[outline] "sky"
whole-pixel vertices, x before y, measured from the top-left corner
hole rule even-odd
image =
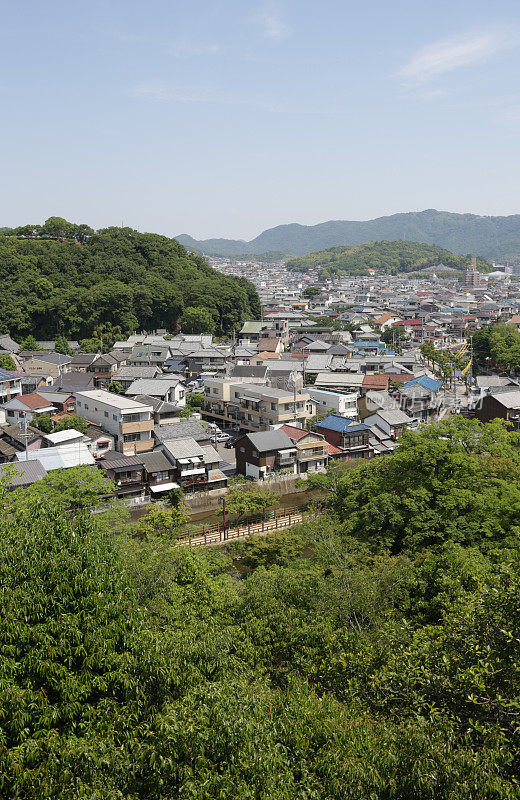
[[[97,228],[122,224],[171,236],[186,232],[197,238],[222,237],[250,239],[268,227],[291,222],[313,224],[331,219],[368,219],[392,213],[427,209],[500,215],[520,213],[520,2],[516,0],[391,0],[320,0],[86,0],[0,1],[0,227],[42,222],[53,214]]]

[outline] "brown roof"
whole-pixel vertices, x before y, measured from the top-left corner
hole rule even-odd
[[[276,352],[280,344],[280,340],[275,338],[263,338],[260,343],[263,351]]]
[[[388,389],[389,383],[389,375],[365,375],[362,382],[362,388],[367,389]]]
[[[42,396],[36,393],[29,393],[31,394],[22,395],[15,398],[24,404],[31,409],[38,409],[38,408],[51,406],[52,404],[49,400]]]

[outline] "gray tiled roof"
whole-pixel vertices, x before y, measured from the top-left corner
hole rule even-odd
[[[185,438],[192,438],[196,441],[208,441],[210,437],[203,427],[196,422],[178,422],[167,425],[157,426],[154,427],[154,435],[157,441],[162,442]]]
[[[175,459],[203,457],[204,453],[203,449],[192,437],[186,437],[173,440],[168,440],[162,443],[163,445],[172,456]]]
[[[167,471],[172,469],[172,465],[163,452],[159,451],[148,453],[142,455],[142,461],[147,472]]]
[[[33,461],[18,462],[14,465],[8,464],[0,465],[0,476],[9,475],[9,485],[13,487],[29,485],[45,477],[48,473],[39,460],[31,460]]]
[[[264,452],[274,450],[290,448],[294,447],[293,443],[287,434],[280,430],[275,430],[271,431],[267,431],[247,434],[247,437],[258,452]]]

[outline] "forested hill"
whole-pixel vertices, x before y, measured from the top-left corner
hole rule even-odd
[[[99,326],[120,326],[123,332],[164,328],[172,330],[186,307],[201,307],[209,310],[214,320],[216,333],[228,333],[245,319],[260,317],[259,298],[252,284],[245,280],[226,277],[209,267],[202,257],[190,254],[174,239],[124,228],[113,227],[95,232],[85,226],[75,226],[54,218],[43,226],[19,229],[0,236],[0,274],[3,288],[0,315],[0,328],[18,339],[33,333],[38,339],[51,339],[60,334],[79,339],[90,335]]]
[[[429,209],[421,212],[401,213],[365,221],[334,220],[310,226],[295,224],[281,225],[266,230],[249,242],[241,240],[215,239],[198,241],[187,235],[177,236],[178,240],[189,249],[219,255],[255,254],[270,251],[279,251],[296,256],[341,245],[357,245],[372,241],[389,240],[405,240],[437,245],[459,254],[473,253],[488,259],[505,259],[512,260],[520,257],[520,215],[504,216],[480,216],[473,214],[460,214]]]
[[[462,270],[470,262],[470,256],[459,256],[439,247],[415,242],[401,241],[382,241],[347,247],[337,247],[292,259],[287,262],[287,268],[295,271],[306,272],[312,269],[320,269],[320,275],[367,275],[370,268],[389,274],[396,274],[402,272],[413,272],[441,264],[452,269]],[[476,260],[478,269],[483,272],[490,271],[492,265],[480,258]]]

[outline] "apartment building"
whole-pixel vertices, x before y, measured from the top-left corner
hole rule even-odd
[[[203,418],[225,425],[238,427],[250,431],[267,430],[271,427],[288,423],[304,426],[307,419],[313,414],[314,406],[308,393],[295,393],[291,390],[279,389],[252,383],[238,383],[215,378],[205,380]]]
[[[75,393],[76,401],[76,414],[100,426],[114,437],[115,449],[126,455],[135,455],[152,450],[154,446],[153,431],[154,423],[152,406],[138,402],[121,395],[117,395],[103,390],[93,390]]]
[[[332,412],[355,419],[358,413],[357,401],[359,396],[357,392],[341,393],[313,387],[308,387],[306,390],[315,402],[317,407],[317,414]]]

